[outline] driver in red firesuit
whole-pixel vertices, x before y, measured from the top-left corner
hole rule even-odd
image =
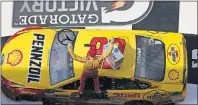
[[[75,55],[73,51],[73,47],[72,44],[68,44],[68,51],[70,55],[74,60],[84,63],[83,72],[81,76],[80,83],[80,95],[83,95],[85,91],[85,83],[87,78],[93,78],[94,82],[94,88],[96,93],[98,94],[102,93],[101,92],[99,84],[98,70],[101,66],[103,60],[107,58],[111,53],[113,49],[114,43],[114,38],[111,38],[109,42],[109,47],[107,51],[103,52],[103,54],[101,55],[96,56],[97,54],[97,52],[96,45],[91,45],[86,57],[81,57],[77,55]]]

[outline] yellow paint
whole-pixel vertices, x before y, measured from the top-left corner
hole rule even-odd
[[[125,97],[125,99],[130,100],[134,99],[141,100],[144,98],[144,94],[150,91],[155,90],[165,90],[168,92],[172,92],[183,91],[183,83],[183,79],[184,71],[186,67],[186,49],[183,43],[184,40],[182,34],[178,33],[164,32],[146,31],[142,30],[100,30],[72,29],[73,31],[77,31],[79,32],[77,36],[75,44],[74,53],[80,56],[86,56],[89,49],[88,47],[84,47],[84,44],[90,44],[93,37],[105,37],[109,40],[111,37],[124,39],[126,42],[124,53],[124,60],[120,70],[104,69],[99,69],[99,76],[103,76],[117,78],[127,78],[133,80],[134,76],[136,61],[136,35],[148,37],[162,41],[165,44],[166,62],[164,81],[159,82],[141,79],[144,81],[151,83],[152,86],[157,87],[153,89],[137,90],[108,90],[108,94],[110,97],[114,97],[115,93],[119,93],[130,94],[138,93],[141,95],[136,98]],[[32,30],[24,32],[19,32],[22,34],[15,38],[5,45],[2,51],[3,54],[8,54],[14,50],[19,50],[23,53],[23,58],[21,62],[16,66],[12,66],[4,61],[4,63],[2,66],[2,76],[6,79],[15,83],[20,84],[24,86],[24,88],[43,89],[56,89],[62,86],[79,80],[83,70],[83,64],[73,60],[75,77],[61,82],[52,86],[50,83],[49,68],[48,66],[49,62],[49,56],[52,43],[56,33],[59,29],[35,29],[37,30]],[[39,83],[27,83],[28,71],[30,55],[32,45],[32,41],[36,38],[32,35],[35,33],[45,34],[45,43],[43,52],[42,69],[41,74],[41,78]],[[170,46],[176,47],[174,48],[179,51],[179,61],[177,58],[176,64],[169,59],[172,59],[168,54]],[[79,90],[64,90],[64,92],[56,92],[57,94],[62,95],[69,95],[73,92],[77,92]],[[172,70],[176,70],[177,73],[173,73],[169,74]],[[177,79],[173,80],[170,78],[174,78],[177,77]],[[8,60],[6,56],[4,60]],[[185,92],[183,92],[184,96]]]

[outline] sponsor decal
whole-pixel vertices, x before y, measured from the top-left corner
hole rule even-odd
[[[168,74],[168,75],[171,80],[175,80],[179,79],[179,72],[175,70],[171,70]]]
[[[144,95],[144,99],[147,100],[152,101],[156,101],[170,97],[172,95],[170,93],[163,90],[154,90],[149,92],[148,92]]]
[[[66,27],[75,26],[85,26],[106,25],[115,25],[134,24],[139,22],[145,18],[149,14],[152,9],[154,2],[154,1],[137,2],[137,1],[118,0],[112,1],[102,1],[92,0],[84,1],[80,0],[70,1],[40,1],[34,0],[36,1],[20,1],[14,2],[13,13],[13,27],[20,27],[37,25],[42,26]]]
[[[25,94],[32,95],[36,95],[36,93],[29,91],[23,91],[20,93]]]
[[[141,63],[141,48],[137,48],[137,63]]]
[[[12,52],[8,53],[7,62],[7,64],[10,64],[11,66],[15,66],[19,64],[20,64],[21,60],[22,62],[23,56],[23,55],[21,51],[19,50],[13,50]]]
[[[118,97],[122,97],[135,98],[140,98],[140,93],[114,93],[112,94]]]
[[[123,61],[122,57],[120,55],[124,54],[125,47],[126,45],[126,41],[124,39],[120,38],[114,38],[114,41],[115,45],[119,45],[118,46],[114,46],[114,48],[110,56],[111,58],[115,58],[113,63],[112,65],[116,65],[120,66],[115,68],[117,69],[121,69],[118,67],[120,67]],[[97,55],[102,55],[102,54],[105,48],[106,49],[105,47],[109,47],[107,46],[108,44],[108,39],[105,37],[95,37],[91,40],[90,44],[86,44],[83,46],[87,47],[96,45],[100,45],[98,46],[97,47]],[[114,69],[114,66],[111,66],[111,65],[108,60],[106,59],[105,59],[102,65],[102,69]],[[101,44],[98,44],[99,43]]]
[[[173,44],[169,46],[168,51],[168,60],[171,64],[175,65],[179,62],[180,58],[180,51],[178,46],[174,44]]]
[[[33,82],[40,82],[40,76],[42,63],[43,51],[45,36],[45,35],[35,33],[34,35],[36,38],[36,40],[33,40],[32,45],[30,60],[29,64],[29,68],[28,79],[27,81],[28,83]]]
[[[64,29],[58,32],[58,41],[63,45],[68,45],[69,43],[73,43],[75,39],[75,32],[71,31],[73,30],[68,29]]]
[[[5,57],[3,53],[1,56],[1,66],[4,62],[4,58],[5,60],[4,56]]]
[[[146,44],[151,45],[155,45],[155,42],[153,38],[143,37],[141,38],[143,43]]]

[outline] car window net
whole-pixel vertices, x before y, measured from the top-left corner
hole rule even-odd
[[[139,36],[137,36],[136,39],[136,58],[136,66],[135,77],[137,78],[141,78],[153,80],[158,81],[162,81],[164,77],[165,67],[165,50],[164,45],[161,41],[147,37]]]

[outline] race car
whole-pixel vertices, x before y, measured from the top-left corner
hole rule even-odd
[[[142,104],[164,104],[180,102],[184,100],[186,93],[187,71],[187,59],[186,42],[182,34],[169,32],[162,32],[143,30],[110,30],[88,29],[66,29],[39,27],[33,26],[35,27],[29,27],[19,31],[10,38],[3,46],[1,54],[1,83],[2,83],[1,87],[4,94],[14,100],[29,100],[33,101],[38,100],[42,100],[44,105],[52,105],[56,103],[82,102],[87,103],[96,103],[125,104],[127,105],[135,103]],[[75,54],[81,56],[86,56],[90,46],[95,44],[97,48],[97,55],[101,55],[107,46],[108,48],[109,39],[113,37],[114,39],[114,47],[110,56],[104,60],[98,72],[101,91],[101,97],[97,97],[93,89],[93,80],[89,78],[86,82],[86,94],[84,97],[80,97],[79,90],[80,80],[83,70],[83,64],[72,59],[68,52],[67,44],[71,43],[74,45],[73,48]]]

